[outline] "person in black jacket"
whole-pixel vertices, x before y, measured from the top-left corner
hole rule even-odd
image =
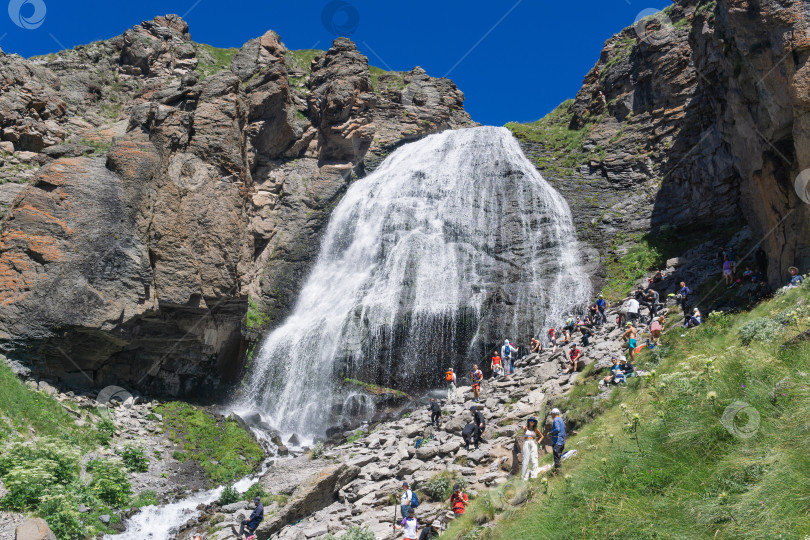
[[[461,433],[463,439],[465,444],[465,450],[469,452],[469,444],[473,439],[476,431],[476,427],[474,423],[470,422],[465,425]]]
[[[760,245],[757,249],[754,254],[757,265],[758,273],[764,276],[767,276],[768,258],[766,253]]]
[[[473,423],[475,426],[474,440],[475,448],[477,450],[480,442],[486,443],[486,440],[483,439],[483,434],[485,430],[485,420],[483,416],[477,409],[474,405],[470,409],[473,416]]]
[[[251,535],[258,527],[263,520],[264,514],[264,510],[259,497],[255,497],[254,500],[255,507],[249,518],[246,520],[242,520],[239,532],[239,537]]]
[[[429,408],[431,412],[431,425],[435,425],[434,426],[439,428],[441,415],[442,413],[441,408],[434,398],[430,398],[430,403]]]

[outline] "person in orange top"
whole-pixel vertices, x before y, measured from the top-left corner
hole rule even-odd
[[[463,515],[465,512],[465,507],[468,502],[468,498],[466,494],[462,492],[460,484],[455,484],[452,496],[451,494],[450,503],[452,510],[456,516]]]
[[[501,358],[497,351],[494,351],[491,360],[491,366],[493,377],[503,376],[503,370],[501,366]]]
[[[474,401],[478,403],[480,396],[480,386],[483,379],[483,374],[477,365],[473,365],[473,370],[470,377],[472,384],[472,388],[474,395]]]

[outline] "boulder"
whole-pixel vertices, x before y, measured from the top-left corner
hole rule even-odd
[[[415,454],[417,459],[424,461],[430,460],[437,456],[439,452],[439,448],[436,446],[424,446],[417,449]]]
[[[49,528],[44,519],[38,518],[29,518],[17,527],[15,531],[15,540],[58,540],[54,534]]]

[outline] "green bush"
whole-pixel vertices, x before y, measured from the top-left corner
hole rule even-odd
[[[781,325],[773,319],[763,317],[759,317],[751,320],[742,325],[738,333],[743,344],[748,346],[752,341],[769,342],[777,338],[781,329]]]
[[[97,426],[97,438],[102,445],[107,446],[115,434],[116,430],[115,424],[108,419],[102,419]]]
[[[120,508],[128,502],[131,494],[131,485],[128,479],[122,463],[118,461],[94,459],[87,463],[86,469],[91,475],[91,480],[88,485],[93,494],[101,501],[115,508]]]
[[[323,455],[325,451],[325,447],[322,441],[318,441],[314,446],[311,452],[312,459],[317,459]]]
[[[463,488],[466,484],[463,476],[446,471],[444,471],[432,477],[425,485],[421,487],[420,491],[429,497],[432,501],[444,501],[448,500],[452,493],[454,484],[460,484]]]
[[[232,486],[228,485],[229,486],[225,486],[218,500],[218,504],[222,506],[234,503],[242,499],[238,491]]]
[[[259,483],[255,483],[250,486],[246,492],[242,495],[242,499],[250,501],[256,497],[260,497],[262,500],[267,494]]]
[[[137,472],[147,472],[149,465],[148,459],[143,448],[130,445],[125,445],[124,449],[119,449],[116,453],[120,456],[127,470]]]
[[[17,467],[26,468],[39,461],[47,462],[48,471],[54,476],[55,482],[66,484],[78,477],[79,471],[79,451],[75,448],[60,440],[52,438],[43,438],[35,442],[27,441],[18,441],[10,444],[0,457],[0,477],[4,476],[13,468]]]
[[[70,540],[87,537],[90,534],[81,519],[81,514],[77,511],[78,504],[73,496],[63,493],[48,495],[44,497],[38,509],[38,513],[45,519],[52,532],[61,540]]]

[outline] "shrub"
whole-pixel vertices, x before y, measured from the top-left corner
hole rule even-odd
[[[81,520],[81,516],[77,509],[77,501],[70,495],[63,493],[59,493],[45,496],[38,508],[38,512],[46,521],[49,527],[56,537],[62,540],[72,540],[78,538],[84,538],[88,536],[89,532]]]
[[[318,441],[314,446],[311,452],[312,459],[317,459],[323,455],[325,451],[325,447],[322,441]]]
[[[225,486],[218,500],[218,504],[222,506],[234,503],[240,501],[241,497],[238,491],[232,486],[228,485],[229,486]]]
[[[446,471],[432,477],[420,490],[433,501],[443,501],[448,500],[452,493],[454,484],[459,484],[463,487],[467,484],[462,476]]]
[[[2,500],[4,507],[16,510],[23,510],[35,507],[50,489],[57,484],[55,475],[53,473],[54,463],[47,460],[38,460],[26,466],[16,466],[7,472],[4,478],[4,483],[8,492]]]
[[[143,448],[130,445],[126,445],[123,449],[119,449],[116,453],[120,456],[127,470],[137,472],[148,472],[149,463]]]
[[[760,317],[747,322],[740,328],[739,333],[740,338],[743,344],[747,345],[754,341],[769,342],[775,339],[779,334],[781,327],[779,323],[769,318]]]
[[[97,437],[101,445],[107,446],[112,438],[114,437],[116,430],[115,424],[111,421],[107,419],[103,419],[98,423],[97,428]]]
[[[79,469],[79,451],[63,442],[52,438],[43,438],[36,442],[13,442],[0,456],[0,478],[15,467],[27,468],[39,461],[47,462],[48,471],[54,476],[55,482],[66,484],[78,477]]]
[[[91,480],[89,483],[89,487],[94,495],[103,502],[115,508],[119,508],[127,503],[131,494],[131,485],[124,470],[121,462],[109,460],[94,459],[87,463],[86,469],[91,475]]]
[[[267,494],[259,483],[255,483],[250,486],[246,492],[242,495],[242,499],[250,501],[256,497],[264,498]]]
[[[375,534],[366,527],[355,526],[350,528],[341,538],[341,540],[375,540]],[[325,540],[335,540],[335,536],[331,534],[328,534],[322,538]]]

